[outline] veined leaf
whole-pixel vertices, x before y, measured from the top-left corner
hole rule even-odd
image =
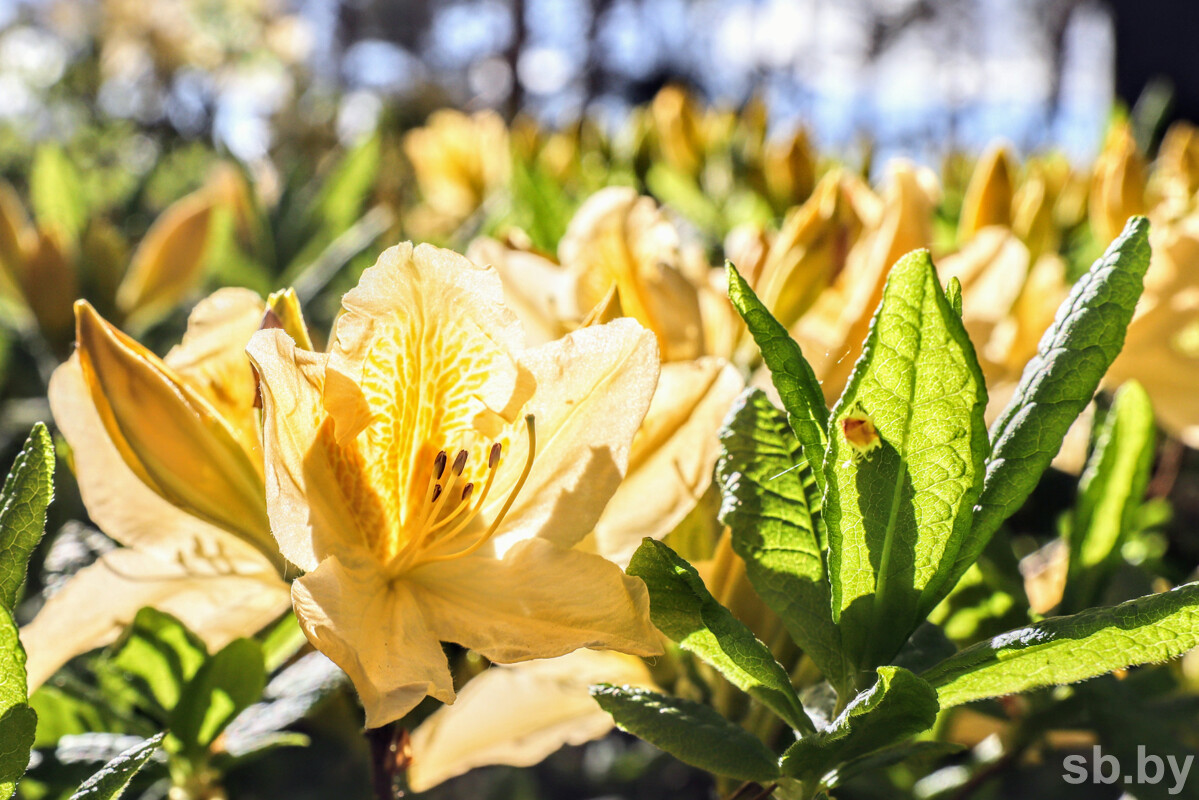
[[[748,577],[759,595],[780,618],[797,645],[805,651],[833,684],[843,688],[849,671],[841,654],[839,633],[832,619],[829,583],[824,558],[824,540],[819,517],[820,495],[813,470],[783,413],[774,406],[762,391],[754,389],[743,394],[733,407],[721,433],[722,453],[716,467],[723,498],[719,519],[731,528],[733,549],[745,562]]]
[[[960,280],[956,277],[951,277],[945,288],[946,297],[951,307],[960,318],[963,312],[962,301],[962,288]]]
[[[1076,682],[1134,665],[1168,661],[1199,645],[1199,583],[1190,583],[1160,594],[1143,597],[1108,608],[1089,609],[1076,615],[1051,618],[1008,632],[968,648],[940,663],[922,675],[936,690],[943,709],[980,699],[1021,692],[1041,687]]]
[[[6,800],[13,795],[17,782],[26,770],[35,736],[37,716],[27,702],[27,688],[25,667],[26,657],[19,640],[17,628],[7,608],[0,608],[0,800]]]
[[[186,686],[170,717],[169,730],[191,750],[204,751],[236,716],[260,697],[266,682],[266,677],[261,646],[254,640],[243,638],[234,641],[206,660]]]
[[[133,778],[150,759],[163,740],[164,734],[159,734],[132,747],[108,763],[98,772],[82,784],[76,792],[71,796],[70,800],[113,800],[121,796]]]
[[[786,775],[806,780],[820,778],[840,765],[893,744],[932,727],[939,709],[936,693],[928,683],[905,669],[892,666],[878,668],[876,684],[858,695],[826,730],[816,735],[800,739],[787,750],[780,763],[781,771]]]
[[[829,414],[819,382],[797,343],[762,303],[731,262],[726,262],[729,299],[743,319],[760,350],[787,414],[791,427],[811,462],[819,462],[827,445],[827,431]],[[813,473],[820,491],[824,491],[824,475],[817,469]]]
[[[713,598],[694,568],[663,543],[646,538],[631,559],[626,572],[643,580],[649,592],[651,621],[660,630],[683,648],[712,665],[731,683],[760,701],[796,730],[815,731],[791,685],[788,673],[775,659],[769,648],[755,637],[751,631]]]
[[[845,655],[863,671],[890,660],[942,595],[951,567],[969,531],[972,508],[980,490],[987,444],[984,417],[987,389],[968,336],[942,291],[927,251],[915,251],[901,258],[891,271],[859,360],[834,413],[824,467],[827,485],[822,512],[827,526],[833,616],[839,623]]]
[[[9,610],[13,609],[19,597],[24,580],[29,557],[44,533],[47,508],[53,496],[54,449],[51,438],[44,424],[38,423],[34,427],[22,450],[15,461],[0,493],[0,605]]]
[[[776,756],[752,734],[722,717],[711,707],[644,689],[601,684],[592,687],[591,694],[603,709],[612,715],[619,728],[643,739],[688,764],[713,773],[745,781],[768,782],[779,775]]]
[[[990,537],[1007,518],[1021,506],[1059,450],[1067,430],[1091,400],[1105,372],[1121,350],[1127,329],[1143,287],[1143,278],[1150,261],[1149,224],[1144,217],[1133,217],[1099,260],[1076,283],[1040,342],[1036,356],[1030,360],[1008,405],[991,428],[992,450],[969,537],[959,552],[946,591],[977,560]]]
[[[1119,548],[1134,524],[1149,478],[1153,460],[1156,431],[1153,409],[1148,395],[1139,383],[1130,380],[1122,386],[1096,438],[1096,446],[1080,481],[1079,496],[1069,534],[1069,569],[1063,604],[1064,611],[1081,610],[1093,604],[1100,583],[1110,572],[1114,560],[1119,558]]]

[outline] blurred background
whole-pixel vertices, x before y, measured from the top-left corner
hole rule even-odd
[[[706,100],[735,107],[756,96],[768,104],[772,127],[806,123],[821,148],[845,149],[867,136],[885,153],[900,152],[925,158],[951,147],[978,147],[1001,135],[1024,150],[1054,144],[1080,160],[1095,156],[1113,99],[1135,103],[1149,80],[1160,74],[1187,95],[1195,56],[1184,40],[1190,25],[1153,26],[1153,7],[1176,12],[1177,3],[1099,2],[1095,0],[731,0],[470,0],[459,2],[338,0],[123,0],[6,2],[0,4],[0,117],[13,138],[73,140],[99,127],[122,127],[151,136],[117,154],[132,169],[153,161],[152,145],[169,146],[172,139],[207,141],[248,162],[265,157],[284,139],[321,134],[348,142],[372,128],[381,113],[420,114],[431,107],[495,108],[510,118],[520,110],[550,124],[572,120],[585,110],[612,124],[671,81],[691,87]],[[1151,48],[1140,42],[1134,19],[1153,34]]]

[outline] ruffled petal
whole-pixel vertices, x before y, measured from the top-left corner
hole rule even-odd
[[[649,656],[661,653],[659,638],[648,618],[648,594],[643,583],[600,556],[563,548],[539,538],[518,543],[501,559],[475,556],[424,565],[405,576],[438,638],[463,645],[501,663],[558,656],[585,647]]]
[[[352,443],[343,449],[333,441],[332,423],[322,405],[326,355],[298,349],[283,330],[273,329],[255,333],[247,350],[259,377],[263,409],[263,438],[266,497],[271,530],[285,558],[305,571],[313,571],[325,556],[334,553],[346,556],[365,545],[366,537],[361,527],[378,518],[366,483],[360,477],[361,462]]]
[[[496,541],[496,551],[502,553],[515,542],[537,535],[567,547],[577,543],[593,528],[626,472],[631,443],[651,402],[659,373],[658,354],[654,336],[632,319],[619,319],[610,323],[583,328],[559,340],[526,352],[520,363],[536,379],[536,392],[524,409],[535,417],[537,441],[532,471],[508,513]],[[511,451],[506,456],[484,518],[492,517],[512,486],[527,454],[527,442],[513,435]]]
[[[388,581],[368,565],[345,565],[334,555],[292,585],[292,599],[297,618],[309,641],[348,674],[366,710],[366,727],[380,727],[405,715],[428,695],[447,703],[454,701],[453,683],[444,652],[408,586],[402,581]]]

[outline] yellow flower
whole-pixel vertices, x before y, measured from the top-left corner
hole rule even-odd
[[[1104,148],[1094,167],[1088,204],[1089,216],[1093,234],[1098,243],[1105,246],[1118,236],[1130,216],[1145,213],[1147,207],[1145,196],[1147,169],[1144,157],[1140,154],[1130,126],[1126,121],[1114,125],[1108,134]]]
[[[78,350],[51,378],[49,398],[58,427],[71,446],[77,480],[91,519],[121,545],[70,579],[20,633],[28,651],[29,684],[35,688],[70,658],[113,641],[141,607],[154,606],[177,616],[214,648],[260,629],[288,608],[288,584],[281,578],[282,561],[267,528],[255,416],[253,375],[243,348],[262,321],[265,305],[252,291],[224,288],[196,306],[183,341],[162,360],[106,322],[84,301],[76,304]]]
[[[439,641],[454,641],[500,663],[550,657],[586,647],[649,655],[659,652],[643,583],[624,575],[615,564],[571,547],[591,531],[626,470],[631,441],[650,403],[659,370],[653,336],[629,319],[586,328],[540,347],[525,350],[520,322],[505,306],[497,273],[440,248],[405,244],[387,250],[345,298],[328,355],[299,351],[281,330],[256,333],[248,349],[260,377],[264,411],[264,444],[270,526],[286,558],[308,573],[293,584],[293,607],[310,641],[348,673],[364,702],[369,727],[385,724],[406,714],[427,695],[452,703],[454,685]]]
[[[510,169],[509,135],[503,120],[494,112],[482,111],[470,116],[454,110],[444,109],[431,114],[424,127],[411,130],[404,138],[404,150],[412,166],[424,200],[429,207],[452,223],[463,220],[476,210],[492,191],[506,183]]]
[[[984,227],[995,225],[1007,226],[1011,224],[1014,187],[1013,169],[1007,148],[1000,143],[988,148],[976,165],[965,193],[958,228],[958,241],[964,243],[970,240]]]

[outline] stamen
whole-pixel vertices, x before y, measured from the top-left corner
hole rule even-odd
[[[525,465],[514,487],[489,527],[475,542],[463,550],[450,554],[446,554],[430,557],[425,561],[434,562],[450,560],[472,554],[480,549],[498,529],[527,480],[532,468],[536,447],[534,416],[529,414],[525,418],[528,435],[528,452]],[[483,491],[471,514],[443,538],[450,538],[464,528],[481,510],[487,491],[490,487],[497,470],[491,469]],[[498,464],[498,445],[493,445],[489,465],[494,458]]]

